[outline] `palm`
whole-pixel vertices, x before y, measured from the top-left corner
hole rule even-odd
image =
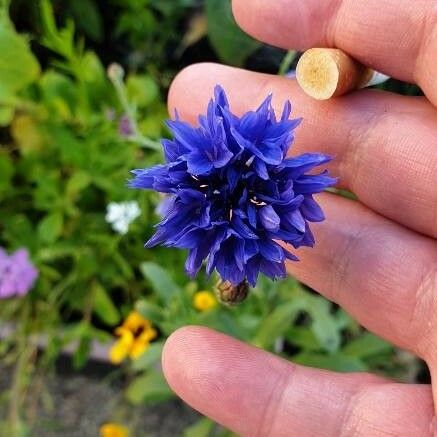
[[[171,89],[169,106],[178,108],[184,118],[192,121],[204,106],[215,84],[220,83],[229,93],[233,107],[241,113],[249,109],[268,91],[273,91],[278,106],[291,95],[296,115],[305,117],[296,142],[296,152],[322,151],[336,156],[331,172],[340,175],[343,186],[356,193],[361,202],[353,202],[328,193],[319,197],[329,219],[315,230],[318,245],[315,250],[299,250],[301,262],[288,265],[290,273],[344,308],[369,329],[399,346],[413,352],[428,363],[433,378],[437,377],[437,111],[437,9],[434,0],[359,0],[294,2],[290,0],[265,1],[233,0],[234,12],[241,26],[259,39],[287,49],[317,46],[338,46],[369,65],[394,77],[419,84],[427,96],[422,98],[409,98],[382,92],[364,91],[324,103],[312,101],[302,94],[295,83],[287,79],[209,64],[190,67],[179,75]],[[437,401],[437,388],[424,385],[403,385],[368,374],[340,374],[300,367],[204,328],[186,328],[175,333],[167,343],[163,359],[164,369],[170,384],[181,397],[200,411],[242,435],[279,436],[322,436],[432,435],[434,414],[433,397]]]

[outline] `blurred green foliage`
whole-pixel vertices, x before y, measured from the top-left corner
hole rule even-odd
[[[206,59],[218,59],[234,65],[244,65],[261,46],[237,29],[231,14],[229,2],[220,0],[182,0],[165,2],[158,0],[109,0],[103,4],[94,0],[12,1],[13,24],[9,18],[9,0],[0,0],[0,243],[10,251],[27,246],[41,274],[36,287],[26,298],[1,302],[0,322],[18,325],[14,336],[3,341],[0,348],[1,362],[17,366],[10,392],[3,398],[10,403],[8,436],[30,431],[22,407],[34,368],[36,347],[28,340],[35,332],[48,335],[47,345],[37,361],[39,366],[51,366],[65,345],[77,342],[74,365],[79,368],[86,363],[93,339],[108,344],[113,340],[112,331],[131,310],[136,309],[159,330],[159,337],[144,355],[123,367],[128,381],[124,399],[132,404],[157,402],[173,397],[158,366],[165,338],[180,326],[198,324],[211,327],[302,364],[340,371],[374,371],[401,377],[404,370],[390,345],[363,330],[341,310],[292,279],[275,283],[262,279],[244,304],[235,308],[220,306],[205,312],[194,310],[192,303],[195,291],[213,289],[213,282],[200,275],[196,281],[188,281],[183,272],[184,252],[160,248],[145,251],[143,244],[158,219],[154,211],[159,200],[157,194],[127,190],[125,185],[130,169],[152,165],[163,160],[156,140],[167,134],[163,122],[167,116],[164,96],[169,82],[178,67],[195,59],[199,48]],[[131,224],[128,235],[116,234],[105,220],[107,203],[137,199],[143,214]],[[186,437],[211,436],[215,426],[205,418],[186,430]],[[122,62],[131,73],[114,81],[108,79],[106,68],[110,61]],[[123,115],[129,115],[136,132],[128,138],[120,135],[118,123]],[[290,66],[295,54],[289,54],[283,65]],[[25,29],[27,34],[17,32],[15,26]],[[27,18],[22,15],[23,8],[27,10]]]

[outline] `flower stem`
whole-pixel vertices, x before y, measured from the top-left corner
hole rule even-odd
[[[136,112],[134,107],[129,103],[124,82],[124,72],[121,66],[117,64],[112,64],[108,69],[108,76],[112,83],[116,91],[116,93],[124,112],[129,121],[133,133],[127,139],[136,143],[143,147],[159,151],[161,147],[160,143],[152,140],[141,134],[136,118]]]
[[[286,54],[283,59],[280,66],[278,73],[280,76],[284,76],[290,69],[290,67],[297,55],[297,51],[291,50],[286,53]]]

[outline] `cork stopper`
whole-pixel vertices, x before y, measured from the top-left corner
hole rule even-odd
[[[326,100],[360,88],[366,85],[371,79],[374,73],[373,71],[355,60],[339,49],[313,48],[305,52],[301,57],[296,68],[296,77],[299,84],[306,94],[318,100]]]

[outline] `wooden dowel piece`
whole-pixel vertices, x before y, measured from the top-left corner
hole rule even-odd
[[[301,88],[310,96],[319,100],[325,100],[360,88],[366,85],[373,77],[374,71],[366,67],[339,49],[313,48],[305,52],[301,57],[296,68],[296,78]]]

